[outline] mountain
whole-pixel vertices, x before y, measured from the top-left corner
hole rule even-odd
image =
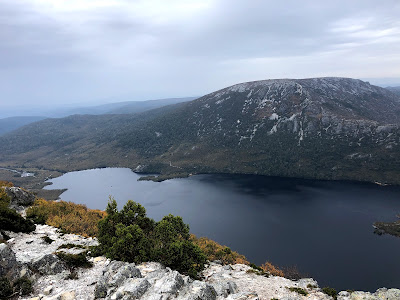
[[[0,136],[28,124],[51,117],[64,117],[77,114],[99,115],[104,114],[131,114],[138,113],[165,106],[185,102],[195,99],[197,97],[186,97],[182,98],[170,98],[154,100],[138,101],[131,101],[119,102],[95,106],[61,109],[45,112],[48,117],[28,116],[19,116],[0,119]]]
[[[400,86],[397,86],[393,87],[386,87],[386,89],[387,89],[394,93],[398,95],[400,95]]]
[[[63,117],[71,115],[80,114],[100,115],[101,114],[129,114],[138,113],[164,106],[189,101],[194,99],[197,97],[185,97],[181,98],[170,98],[153,100],[137,101],[130,101],[118,102],[100,105],[94,106],[80,107],[54,112],[53,117]]]
[[[34,166],[65,171],[107,166],[137,167],[144,172],[160,172],[164,175],[198,173],[242,173],[322,179],[375,181],[400,184],[400,130],[400,97],[387,90],[356,79],[340,78],[313,78],[309,79],[288,79],[257,81],[239,84],[214,92],[193,101],[165,107],[134,115],[74,116],[62,119],[44,120],[0,138],[0,164]]]
[[[127,114],[138,113],[153,109],[164,106],[169,105],[175,104],[183,102],[187,102],[195,99],[199,97],[186,97],[184,98],[171,98],[155,100],[141,101],[137,101],[125,102],[125,104],[117,108],[112,109],[107,112],[109,114]]]
[[[28,124],[31,123],[45,119],[45,117],[37,116],[20,116],[16,117],[11,117],[0,119],[0,136],[8,132],[10,132],[18,128]]]

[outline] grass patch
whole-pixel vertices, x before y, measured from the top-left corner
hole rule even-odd
[[[267,261],[260,267],[263,271],[270,274],[274,276],[277,276],[284,277],[285,275],[283,271],[277,267],[273,265],[269,262]]]
[[[76,203],[62,201],[58,202],[47,201],[43,199],[37,199],[33,206],[27,210],[27,218],[32,220],[36,223],[45,224],[59,228],[62,232],[78,234],[87,237],[94,236],[98,233],[98,229],[97,225],[98,221],[105,217],[107,215],[104,211],[88,209],[85,205],[75,204]]]
[[[287,289],[291,290],[289,291],[295,292],[301,295],[306,296],[308,295],[308,292],[305,290],[301,288],[295,287],[291,287]]]
[[[200,248],[206,256],[209,261],[220,260],[225,264],[243,264],[250,265],[245,256],[233,251],[228,247],[221,245],[218,243],[205,237],[198,238],[194,235],[192,233],[190,238],[192,242]]]

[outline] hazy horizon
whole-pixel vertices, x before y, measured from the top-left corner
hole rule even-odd
[[[350,1],[340,0],[330,3],[314,0],[294,1],[196,0],[191,1],[179,0],[166,1],[156,0],[26,0],[22,1],[4,0],[0,2],[1,41],[0,46],[0,82],[1,102],[3,110],[57,107],[68,105],[73,107],[95,105],[115,102],[184,97],[196,95],[200,96],[237,83],[264,79],[325,77],[329,76],[358,78],[380,86],[400,85],[400,2],[396,0],[360,0]]]

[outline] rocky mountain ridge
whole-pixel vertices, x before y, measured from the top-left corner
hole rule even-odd
[[[169,176],[205,173],[239,173],[337,180],[357,180],[400,184],[400,97],[387,90],[356,79],[327,77],[327,78],[266,80],[238,84],[212,93],[190,102],[154,110],[134,116],[79,116],[39,122],[33,126],[0,138],[0,166],[22,165],[67,171],[98,167],[124,166],[135,169],[139,165],[142,172],[160,173]]]
[[[317,282],[311,279],[301,279],[296,282],[282,277],[257,275],[255,270],[245,265],[222,265],[218,262],[211,262],[202,274],[203,280],[194,280],[159,264],[150,262],[138,265],[115,261],[111,261],[103,257],[90,258],[93,266],[89,268],[79,268],[76,279],[68,279],[71,270],[54,254],[60,246],[67,244],[77,246],[62,251],[75,254],[82,252],[84,247],[98,244],[96,239],[88,238],[70,234],[61,234],[57,228],[45,225],[37,225],[36,230],[30,234],[8,232],[10,238],[6,244],[0,244],[0,276],[8,275],[15,279],[22,276],[29,276],[34,282],[34,291],[29,295],[18,299],[68,300],[79,299],[168,299],[235,299],[239,300],[252,299],[309,300],[313,299],[328,300],[333,298],[323,293],[318,286]],[[400,298],[400,290],[381,288],[376,293],[340,291],[337,300],[376,300],[381,299],[394,300]],[[50,243],[44,241],[45,236],[54,241]]]

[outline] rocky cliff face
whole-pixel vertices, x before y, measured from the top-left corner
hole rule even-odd
[[[72,254],[83,252],[85,247],[98,244],[95,239],[69,234],[62,234],[55,228],[45,225],[38,225],[35,232],[30,234],[8,233],[11,238],[6,244],[0,244],[0,276],[7,276],[13,280],[24,276],[33,280],[34,291],[29,295],[20,297],[20,299],[66,300],[81,299],[181,299],[206,300],[223,299],[252,300],[263,299],[298,300],[313,299],[328,300],[333,298],[323,293],[318,286],[317,282],[311,279],[303,279],[295,281],[275,276],[261,276],[247,265],[222,265],[217,262],[211,262],[204,271],[202,280],[194,280],[177,272],[165,267],[158,263],[149,262],[138,265],[115,261],[111,261],[103,257],[89,258],[93,265],[91,268],[78,268],[75,272],[74,279],[71,278],[71,269],[53,253],[61,251]],[[380,289],[376,293],[356,292],[340,292],[338,300],[391,300],[400,299],[400,290],[394,289]],[[69,249],[58,249],[64,244],[70,244]],[[49,243],[42,238],[47,237],[53,241]],[[303,295],[298,292],[304,291],[308,295]]]

